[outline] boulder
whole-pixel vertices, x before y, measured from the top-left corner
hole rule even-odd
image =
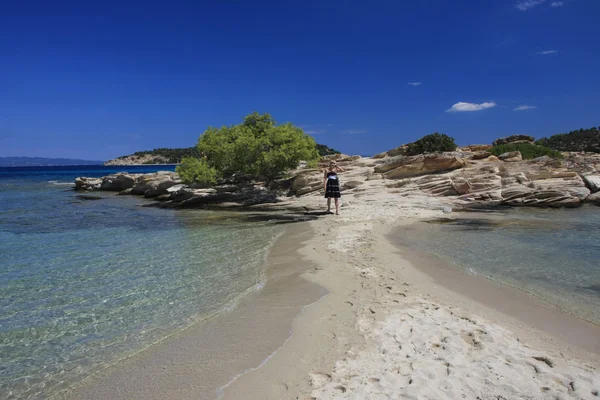
[[[102,180],[100,190],[107,191],[121,191],[132,188],[134,184],[136,177],[125,173],[117,173],[117,174],[105,176]]]
[[[532,159],[531,162],[542,163],[546,163],[552,161],[552,160],[549,156],[545,155],[546,156],[542,156]]]
[[[77,177],[75,180],[75,190],[84,190],[91,191],[100,190],[102,183],[102,178]]]
[[[499,158],[499,159],[505,162],[515,162],[522,161],[522,156],[520,152],[518,151],[511,151],[513,152],[508,152],[504,153],[497,157]]]
[[[374,170],[375,173],[382,173],[386,179],[399,179],[428,174],[439,172],[448,171],[464,167],[467,162],[463,159],[458,157],[432,153],[432,154],[419,155],[409,157],[399,156],[381,160],[381,164],[377,165]]]
[[[143,174],[137,178],[131,190],[131,194],[136,195],[143,195],[146,197],[154,197],[165,194],[170,193],[168,189],[176,185],[182,184],[177,173],[165,171],[158,171],[160,172],[149,174]]]
[[[595,193],[600,191],[600,175],[585,175],[581,177],[583,178],[583,180],[588,188],[590,189],[591,193]]]
[[[472,154],[472,159],[474,160],[478,160],[487,158],[491,156],[493,154],[488,151],[477,151]]]
[[[486,151],[490,149],[493,146],[489,145],[470,145],[460,149],[464,151],[477,152]]]
[[[589,203],[600,206],[600,192],[595,192],[597,193],[592,194],[587,197],[585,201],[588,203]]]
[[[527,135],[514,135],[506,137],[497,139],[493,142],[493,146],[509,144],[526,143],[533,143],[535,139],[531,136]]]

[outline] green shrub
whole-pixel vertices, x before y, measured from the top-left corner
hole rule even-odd
[[[445,134],[436,133],[425,136],[418,140],[408,145],[407,152],[407,156],[416,155],[425,153],[451,151],[455,151],[457,147],[453,138]]]
[[[494,155],[498,156],[507,152],[520,151],[523,159],[532,159],[543,156],[548,156],[552,158],[562,158],[561,153],[543,146],[526,143],[519,143],[515,144],[508,144],[495,146],[488,150],[490,152]]]
[[[176,171],[184,184],[198,184],[208,186],[216,184],[217,172],[214,168],[210,167],[206,161],[203,159],[188,157],[182,159],[180,165],[176,167]]]
[[[269,181],[274,179],[287,169],[296,168],[301,160],[311,163],[320,157],[314,139],[306,134],[299,128],[289,123],[277,125],[269,114],[260,115],[256,112],[247,116],[241,124],[228,127],[216,128],[208,128],[199,138],[197,147],[200,152],[205,154],[209,165],[225,175],[230,175],[238,173]]]
[[[600,153],[600,129],[595,127],[587,129],[583,129],[572,131],[568,133],[558,134],[553,135],[548,138],[542,138],[535,142],[536,144],[560,151],[570,151],[579,152],[583,151]]]

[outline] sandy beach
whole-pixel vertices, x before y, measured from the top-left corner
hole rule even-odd
[[[93,377],[63,398],[88,399],[388,399],[404,398],[425,399],[553,399],[562,398],[595,399],[600,389],[599,357],[600,327],[555,310],[530,295],[447,266],[441,261],[394,244],[394,238],[419,219],[443,217],[443,205],[415,198],[401,204],[375,194],[346,199],[340,216],[328,215],[315,221],[292,224],[272,248],[269,258],[269,280],[262,290],[243,299],[237,308],[171,337]]]
[[[308,274],[307,278],[327,288],[331,293],[318,303],[309,307],[295,320],[292,338],[263,366],[239,378],[226,389],[224,399],[302,398],[385,399],[407,398],[424,399],[457,398],[504,399],[521,398],[536,399],[577,398],[597,398],[600,383],[599,364],[600,327],[552,309],[532,296],[478,277],[470,276],[458,270],[434,265],[431,259],[420,259],[387,241],[395,228],[395,235],[414,218],[436,216],[442,213],[415,208],[399,215],[395,223],[390,223],[390,217],[374,218],[371,209],[350,205],[342,216],[312,223],[317,234],[302,252],[317,264],[328,266]],[[416,268],[418,261],[427,268]]]

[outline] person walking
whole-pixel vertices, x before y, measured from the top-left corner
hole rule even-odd
[[[323,183],[325,191],[325,198],[327,198],[327,212],[331,214],[331,199],[333,198],[335,203],[336,215],[339,215],[339,200],[341,196],[340,190],[340,186],[338,174],[340,172],[344,172],[344,169],[337,165],[337,162],[332,160],[329,164],[329,168],[322,171],[324,172],[323,179]]]

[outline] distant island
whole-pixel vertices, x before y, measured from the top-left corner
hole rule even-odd
[[[197,147],[191,147],[187,148],[158,148],[153,150],[136,152],[130,155],[119,157],[105,162],[104,165],[108,166],[121,165],[139,165],[162,164],[179,164],[183,158],[189,157],[200,158],[200,153]],[[318,144],[316,145],[320,156],[323,156],[335,154],[340,154],[340,152],[325,145]]]
[[[103,165],[102,161],[83,160],[79,159],[57,158],[29,157],[0,157],[0,167],[22,167],[45,166],[64,166],[87,165]]]

